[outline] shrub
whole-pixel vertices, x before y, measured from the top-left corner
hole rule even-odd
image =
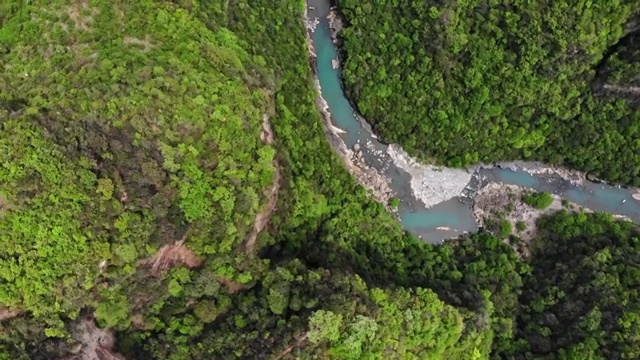
[[[534,193],[527,193],[522,196],[522,201],[528,205],[534,208],[542,210],[545,209],[551,205],[553,201],[553,198],[551,194],[547,192],[536,192]]]

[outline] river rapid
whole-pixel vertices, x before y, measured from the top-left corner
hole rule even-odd
[[[583,174],[532,162],[516,162],[474,166],[468,169],[457,169],[420,164],[405,153],[399,145],[381,143],[365,120],[355,112],[342,89],[337,47],[332,38],[333,30],[340,25],[330,17],[331,7],[329,0],[308,0],[305,18],[311,45],[309,51],[315,62],[315,68],[320,95],[319,103],[325,115],[325,121],[330,142],[347,163],[353,159],[360,162],[360,168],[369,169],[367,180],[359,179],[371,189],[377,201],[385,202],[392,196],[399,200],[397,215],[404,228],[411,233],[429,242],[436,243],[478,229],[478,219],[474,216],[473,201],[478,191],[490,184],[514,185],[539,191],[546,191],[570,201],[584,208],[623,216],[636,222],[640,222],[640,202],[632,197],[637,189],[629,189],[588,181]],[[374,187],[366,184],[373,177],[378,182]]]

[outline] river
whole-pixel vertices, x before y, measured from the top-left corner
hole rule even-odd
[[[412,164],[397,145],[389,145],[381,143],[362,119],[357,117],[342,89],[339,68],[333,67],[339,55],[332,40],[327,16],[330,9],[328,0],[308,0],[307,17],[312,20],[317,19],[317,25],[309,31],[316,56],[316,70],[322,96],[327,102],[334,126],[342,130],[336,133],[348,148],[360,151],[367,165],[379,170],[390,182],[390,186],[399,202],[398,213],[399,220],[407,231],[429,242],[436,243],[449,238],[456,237],[462,233],[476,231],[478,227],[472,208],[473,197],[477,190],[492,182],[522,186],[538,191],[546,191],[560,196],[583,207],[596,211],[622,215],[636,222],[640,222],[640,201],[633,199],[634,190],[587,181],[580,176],[566,176],[556,173],[539,173],[547,168],[544,164],[525,162],[499,164],[502,166],[476,166],[468,170],[432,167],[428,165]]]

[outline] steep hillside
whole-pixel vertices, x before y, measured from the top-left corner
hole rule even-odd
[[[634,265],[638,253],[637,228],[600,215],[557,215],[540,226],[549,230],[532,242],[534,258],[520,260],[511,247],[486,231],[433,247],[405,234],[395,219],[370,198],[347,172],[326,141],[316,105],[302,20],[303,2],[246,0],[223,2],[167,1],[36,1],[27,6],[16,0],[0,6],[0,129],[0,359],[386,359],[445,359],[532,358],[601,359],[617,355],[635,357],[637,325]],[[583,303],[569,292],[575,287],[600,296]],[[576,330],[577,338],[549,336]],[[563,262],[572,268],[559,280]]]
[[[0,80],[2,99],[0,190],[3,206],[1,232],[2,303],[7,307],[27,311],[58,329],[60,315],[76,314],[81,307],[89,304],[87,294],[99,280],[106,283],[102,296],[119,300],[119,288],[144,272],[138,262],[151,256],[162,246],[184,239],[199,257],[214,255],[222,261],[210,269],[214,272],[243,260],[234,250],[243,241],[274,177],[273,149],[260,140],[262,117],[270,111],[268,89],[252,87],[251,60],[229,31],[210,32],[184,10],[144,3],[112,6],[110,0],[93,4],[71,1],[48,6],[18,7],[4,22],[0,35],[3,50]],[[112,325],[124,319],[103,319]]]
[[[383,251],[403,235],[398,226],[381,207],[373,204],[338,163],[324,138],[309,76],[302,23],[302,3],[283,2],[275,11],[270,3],[238,2],[224,4],[185,2],[68,1],[22,4],[18,1],[3,4],[0,34],[0,105],[1,147],[0,162],[0,297],[3,358],[82,358],[123,354],[128,358],[186,359],[191,358],[277,356],[313,357],[329,351],[348,359],[391,351],[422,355],[488,353],[489,345],[486,327],[468,328],[474,313],[442,303],[431,290],[417,288],[393,290],[363,282],[346,264],[351,263],[368,281],[384,276],[386,284],[395,280],[391,271],[366,253]],[[415,319],[432,318],[432,324],[414,323]],[[373,227],[360,220],[380,218]],[[94,329],[93,319],[107,331]],[[421,341],[425,338],[432,339],[428,348]],[[115,345],[106,340],[116,333]],[[407,339],[394,345],[389,339]]]

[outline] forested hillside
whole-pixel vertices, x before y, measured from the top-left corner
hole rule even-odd
[[[640,155],[636,150],[640,144],[637,78],[637,28],[640,3],[636,0],[606,1],[422,1],[404,0],[369,2],[341,0],[340,7],[350,25],[342,33],[345,55],[344,78],[348,92],[361,112],[384,140],[401,144],[405,149],[433,162],[456,166],[501,160],[528,159],[570,166],[608,180],[625,184],[640,185]]]
[[[452,355],[463,358],[488,354],[491,340],[487,326],[469,327],[476,314],[444,303],[428,288],[392,286],[403,263],[385,259],[387,255],[402,259],[402,230],[380,205],[373,204],[337,160],[325,140],[314,102],[302,25],[303,2],[283,1],[275,8],[271,2],[196,3],[84,1],[24,4],[20,1],[3,4],[0,36],[2,72],[0,189],[2,204],[0,262],[0,299],[2,318],[2,359],[88,357],[92,351],[110,355],[118,351],[127,358],[187,359],[194,358],[309,358],[331,355],[340,358],[378,357],[389,351],[419,358]],[[282,176],[276,214],[254,243],[250,242],[255,216],[268,208],[273,182]],[[81,319],[94,317],[98,325],[117,331],[117,348],[87,344],[92,335]],[[274,147],[261,130],[273,126]],[[423,248],[412,238],[407,242]],[[398,279],[407,284],[407,274]]]
[[[1,6],[0,63],[4,70],[0,75],[0,359],[82,359],[99,354],[101,358],[154,359],[482,359],[504,357],[586,359],[635,358],[637,326],[636,269],[640,248],[634,226],[597,215],[561,215],[547,220],[543,237],[533,242],[533,258],[520,260],[510,246],[485,231],[441,246],[428,245],[402,232],[399,224],[364,192],[340,163],[324,137],[311,78],[302,20],[303,2],[254,0],[219,2],[175,1],[44,1],[22,6],[17,0]],[[277,183],[276,211],[254,241],[256,215],[269,213]],[[115,346],[96,339],[96,325],[115,332]],[[598,294],[583,303],[580,294]],[[571,330],[574,337],[555,336]]]
[[[534,244],[530,265],[533,270],[524,280],[517,320],[517,344],[523,346],[516,351],[533,354],[532,358],[557,359],[636,359],[640,357],[640,303],[638,288],[640,284],[640,231],[629,222],[614,222],[608,215],[562,214],[542,220],[539,225],[545,231]]]

